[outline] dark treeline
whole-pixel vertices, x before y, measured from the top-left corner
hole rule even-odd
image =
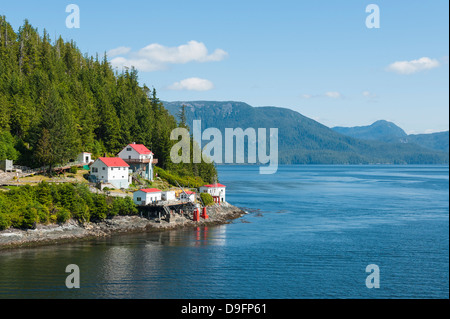
[[[181,176],[198,176],[206,182],[212,182],[217,174],[213,164],[202,163],[196,164],[172,164],[169,151],[176,141],[170,140],[170,132],[179,125],[175,117],[169,114],[157,97],[154,89],[139,85],[137,70],[133,68],[115,72],[108,62],[106,55],[93,57],[81,53],[73,41],[67,42],[60,37],[53,43],[45,29],[41,34],[26,20],[16,33],[3,15],[0,19],[0,159],[9,158],[20,164],[34,167],[64,163],[72,159],[81,151],[91,152],[95,156],[106,154],[113,156],[129,143],[134,142],[143,144],[153,151],[160,167]]]

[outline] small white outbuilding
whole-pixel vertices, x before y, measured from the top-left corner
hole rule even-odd
[[[195,201],[196,193],[192,191],[185,191],[180,193],[180,200],[183,201],[189,201],[193,202]]]
[[[136,205],[147,205],[161,200],[162,198],[162,191],[156,188],[148,188],[146,189],[142,189],[138,190],[133,193],[133,200]]]
[[[163,191],[162,194],[162,200],[168,201],[172,200],[176,200],[175,191]]]
[[[91,153],[87,152],[83,152],[79,154],[78,153],[76,160],[79,163],[83,163],[88,164],[92,161],[91,157]]]

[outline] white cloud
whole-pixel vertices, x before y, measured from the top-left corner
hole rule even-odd
[[[304,99],[319,98],[329,98],[338,99],[343,98],[343,96],[340,92],[334,91],[329,91],[323,94],[314,95],[310,94],[303,94],[300,96]]]
[[[425,129],[424,131],[410,130],[405,130],[405,132],[409,135],[426,134],[438,133],[446,131],[448,131],[448,127],[444,129]]]
[[[170,64],[182,64],[190,62],[197,62],[201,63],[206,62],[220,61],[224,59],[228,56],[227,52],[221,49],[217,49],[210,54],[204,43],[192,40],[185,44],[174,47],[169,47],[156,43],[150,44],[136,52],[131,52],[125,47],[121,47],[108,51],[113,53],[114,56],[119,55],[126,55],[126,57],[120,56],[115,58],[110,61],[113,67],[129,67],[133,66],[140,71],[147,72],[165,69]]]
[[[362,96],[366,98],[368,102],[377,102],[378,100],[378,96],[375,94],[369,91],[363,91],[362,94]]]
[[[120,69],[125,67],[129,68],[133,67],[132,66],[140,71],[147,72],[155,71],[164,69],[165,65],[158,63],[156,63],[146,59],[138,59],[140,58],[135,59],[131,59],[122,57],[116,57],[110,61],[111,65]]]
[[[173,90],[182,90],[201,91],[206,91],[210,90],[214,88],[214,86],[212,82],[208,80],[195,77],[191,77],[193,78],[188,78],[174,83],[168,87],[168,89]]]
[[[369,91],[363,91],[362,94],[365,97],[371,99],[377,98],[378,96],[376,94]]]
[[[118,55],[122,55],[126,54],[131,51],[131,48],[122,46],[114,49],[112,49],[107,52],[107,56],[110,57],[116,56]]]
[[[387,67],[387,70],[390,71],[401,74],[412,74],[421,71],[432,69],[440,66],[439,61],[435,59],[431,59],[427,57],[423,57],[418,59],[409,61],[398,61],[391,64]]]
[[[428,134],[437,133],[443,132],[442,130],[436,129],[426,129],[424,132],[424,134]]]
[[[341,93],[336,91],[329,91],[331,92],[327,92],[326,91],[325,96],[330,98],[337,99],[342,97]]]

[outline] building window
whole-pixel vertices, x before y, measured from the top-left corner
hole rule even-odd
[[[113,171],[113,167],[111,167],[111,171]]]
[[[105,167],[102,167],[102,170],[105,170]]]
[[[137,197],[137,201],[141,201],[141,197]]]
[[[129,147],[125,150],[130,151],[131,151],[131,147]]]

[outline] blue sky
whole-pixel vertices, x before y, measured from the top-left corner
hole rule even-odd
[[[140,81],[150,87],[155,87],[161,100],[227,100],[242,101],[254,106],[277,106],[291,108],[328,126],[348,126],[367,125],[379,119],[391,120],[409,133],[419,133],[449,130],[449,68],[448,64],[449,46],[449,5],[447,0],[419,1],[365,1],[357,0],[335,1],[267,1],[263,0],[217,1],[91,1],[1,1],[0,10],[16,31],[26,18],[41,31],[45,28],[53,37],[60,35],[66,40],[74,39],[81,51],[93,55],[108,52],[112,65],[120,69],[125,65],[135,65],[139,72]],[[380,28],[366,28],[366,5],[377,4],[380,11]],[[80,12],[80,28],[67,28],[66,19],[69,14],[65,10],[70,3],[78,5]]]

